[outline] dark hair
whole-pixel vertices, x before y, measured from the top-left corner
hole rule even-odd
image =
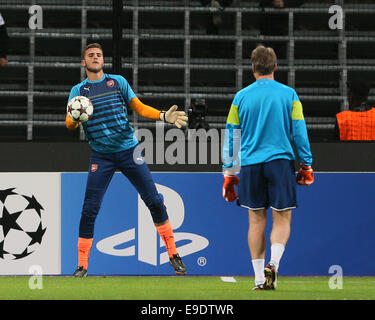
[[[86,51],[89,49],[93,48],[97,48],[101,50],[103,52],[102,46],[98,43],[90,43],[92,44],[88,44],[85,48],[82,53],[82,58],[86,57],[85,56]]]
[[[270,74],[275,70],[277,63],[277,57],[275,51],[270,47],[266,47],[262,45],[258,45],[252,52],[251,57],[252,63],[254,67],[254,71],[260,74],[261,75],[266,75]]]
[[[360,104],[367,101],[368,95],[369,95],[370,87],[369,83],[360,80],[356,80],[349,83],[348,89],[348,93],[357,104]]]

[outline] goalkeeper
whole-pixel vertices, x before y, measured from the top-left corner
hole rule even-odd
[[[237,199],[234,185],[239,185],[238,203],[249,210],[249,223],[248,240],[255,277],[255,285],[254,290],[271,290],[276,288],[278,267],[290,234],[292,209],[297,207],[296,194],[296,180],[294,166],[295,157],[292,147],[293,141],[301,164],[301,168],[297,176],[297,183],[301,185],[308,185],[314,182],[313,171],[311,167],[312,158],[302,106],[295,90],[274,80],[274,73],[277,67],[277,58],[273,49],[259,46],[251,52],[252,70],[256,81],[236,94],[230,109],[227,120],[225,141],[223,150],[224,174],[223,196],[228,201],[233,201]],[[270,206],[272,209],[273,225],[270,237],[271,245],[271,259],[265,267],[265,250],[266,246],[265,231],[267,217],[266,212]],[[240,177],[236,177],[238,163],[240,159]],[[240,158],[235,150],[240,150]],[[236,132],[240,131],[240,136]]]
[[[136,96],[128,83],[122,76],[103,73],[104,59],[101,44],[94,43],[87,46],[84,51],[82,63],[87,75],[86,79],[71,89],[69,100],[76,96],[85,96],[93,102],[94,112],[90,120],[82,124],[87,139],[91,148],[91,156],[84,201],[80,219],[78,245],[78,267],[72,276],[79,277],[87,277],[89,255],[93,241],[95,220],[100,209],[103,197],[115,171],[119,169],[135,187],[151,213],[154,224],[167,249],[171,265],[178,274],[186,273],[187,269],[180,257],[176,249],[173,232],[162,197],[157,191],[151,174],[141,155],[133,154],[137,149],[138,142],[134,135],[134,130],[129,122],[126,107],[129,106],[141,116],[156,120],[160,120],[174,124],[179,128],[186,125],[187,118],[184,111],[177,111],[177,106],[173,106],[166,112],[155,109],[142,103]],[[66,125],[68,129],[73,130],[79,126],[66,115]]]

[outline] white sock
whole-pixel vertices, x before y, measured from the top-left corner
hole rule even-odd
[[[276,272],[278,270],[280,261],[285,249],[284,245],[280,243],[276,243],[271,246],[271,256],[270,263],[274,264],[276,268]]]
[[[253,259],[252,262],[253,267],[255,275],[255,285],[263,284],[265,282],[264,269],[265,259]]]

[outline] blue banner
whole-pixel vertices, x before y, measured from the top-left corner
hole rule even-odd
[[[375,221],[370,193],[374,186],[375,174],[369,173],[317,173],[315,183],[309,187],[297,187],[298,208],[293,211],[291,236],[281,262],[279,271],[281,275],[327,275],[331,265],[340,265],[345,275],[373,275],[375,268],[375,237],[372,231]],[[250,253],[247,242],[248,220],[247,210],[232,203],[228,203],[221,197],[223,178],[221,173],[152,173],[159,192],[163,195],[175,236],[176,244],[190,275],[253,275]],[[104,197],[101,209],[96,221],[93,245],[90,255],[89,266],[89,275],[169,275],[173,274],[164,245],[157,233],[148,210],[129,181],[120,173],[116,173],[113,178]],[[62,173],[62,209],[61,213],[62,233],[62,274],[71,275],[77,266],[77,248],[78,230],[87,177],[87,173]],[[269,236],[272,225],[272,217],[269,211],[266,233],[267,240],[266,263],[269,258]]]

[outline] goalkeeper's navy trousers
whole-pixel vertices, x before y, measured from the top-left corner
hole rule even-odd
[[[136,189],[144,202],[150,211],[154,223],[161,223],[167,220],[168,218],[162,195],[157,192],[153,179],[148,167],[140,153],[133,156],[134,151],[138,152],[135,146],[130,149],[114,153],[100,153],[92,150],[86,188],[79,229],[79,237],[86,238],[93,238],[95,221],[101,206],[102,200],[109,184],[116,170],[120,170],[128,179]]]

